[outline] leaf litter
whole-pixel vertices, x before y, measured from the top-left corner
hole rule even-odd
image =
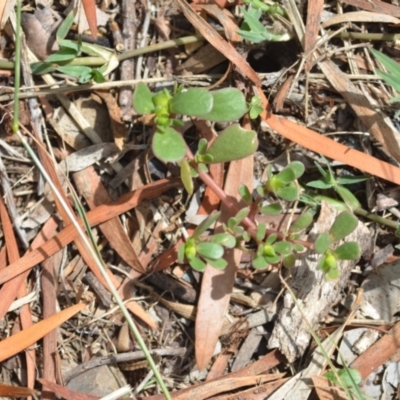
[[[374,254],[397,241],[393,230],[361,218],[353,235],[363,251],[361,260],[341,261],[342,274],[338,282],[326,282],[308,249],[290,271],[279,265],[261,272],[253,269],[247,252],[237,248],[227,253],[228,267],[222,271],[209,267],[201,274],[176,261],[184,227],[190,235],[194,228],[185,217],[191,198],[182,188],[178,167],[155,160],[149,149],[150,121],[136,116],[132,106],[132,80],[148,82],[154,92],[177,82],[189,86],[237,87],[249,97],[258,94],[264,108],[260,121],[243,118],[243,129],[257,129],[260,143],[256,156],[211,166],[209,172],[223,192],[215,192],[210,184],[194,186],[198,215],[207,215],[219,209],[222,196],[241,209],[237,188],[244,182],[252,192],[253,183],[261,180],[269,163],[279,171],[275,159],[299,157],[307,166],[303,184],[316,179],[312,161],[320,161],[318,153],[331,159],[335,174],[370,174],[369,180],[352,188],[362,206],[372,212],[382,195],[397,201],[394,189],[400,182],[398,121],[394,116],[396,106],[387,102],[396,94],[374,72],[383,67],[367,52],[370,45],[399,61],[399,50],[389,36],[371,44],[368,33],[375,33],[378,23],[386,35],[394,34],[399,15],[398,7],[381,1],[345,0],[341,6],[310,1],[303,10],[293,1],[286,2],[287,17],[275,17],[274,28],[291,34],[293,43],[243,43],[239,34],[240,8],[234,3],[201,1],[192,6],[183,0],[162,3],[118,1],[85,0],[70,33],[74,41],[86,21],[90,31],[84,33],[83,41],[114,44],[127,51],[176,40],[183,36],[201,34],[195,49],[178,42],[160,50],[119,59],[120,65],[100,88],[87,86],[82,93],[77,80],[60,73],[30,76],[28,61],[23,63],[25,85],[36,91],[21,89],[29,96],[38,96],[41,108],[28,99],[20,101],[30,118],[21,118],[22,126],[69,205],[73,189],[79,194],[110,277],[138,323],[149,349],[159,356],[157,365],[175,399],[301,398],[310,398],[313,387],[318,398],[348,398],[344,391],[323,377],[326,361],[311,337],[309,323],[340,365],[344,364],[330,338],[334,337],[340,348],[360,325],[371,334],[365,345],[343,362],[359,370],[364,380],[360,388],[366,396],[395,398],[399,379],[397,371],[397,250],[374,263]],[[26,154],[6,123],[0,127],[2,176],[0,282],[2,396],[38,396],[52,400],[56,394],[66,398],[100,398],[129,383],[132,398],[161,399],[135,340],[125,332],[126,324],[110,296],[108,287],[63,210],[50,194],[35,169],[27,171]],[[64,3],[23,2],[23,26],[27,47],[23,51],[26,60],[44,60],[55,51],[55,31],[68,12]],[[0,9],[2,25],[1,53],[5,61],[13,61],[12,0]],[[215,136],[206,121],[187,119],[184,128],[190,147],[201,137]],[[9,119],[12,82],[6,63],[2,68],[1,120]],[[328,230],[337,211],[324,204],[314,229]],[[297,204],[280,220],[271,217],[267,222],[285,231],[288,218],[297,219],[305,204]],[[232,209],[224,205],[215,233],[232,217]],[[394,205],[381,212],[384,219],[396,221],[400,215]],[[365,290],[360,305],[347,306],[359,289]],[[303,311],[293,300],[281,279],[294,291]],[[356,30],[366,33],[365,39],[347,34]],[[116,386],[105,386],[111,370]],[[69,383],[74,370],[81,382]],[[120,90],[114,83],[119,79],[127,82]],[[255,54],[262,72],[250,60]],[[315,230],[301,240],[312,240]],[[91,373],[90,378],[83,372],[85,364]]]

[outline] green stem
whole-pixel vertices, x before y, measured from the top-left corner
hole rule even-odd
[[[14,73],[15,77],[14,86],[14,102],[13,109],[14,113],[12,127],[13,132],[16,133],[19,127],[19,96],[20,88],[21,66],[21,19],[21,0],[17,0],[16,30],[15,53],[15,58]]]

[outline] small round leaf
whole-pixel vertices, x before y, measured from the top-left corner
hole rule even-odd
[[[252,262],[253,267],[259,269],[265,269],[269,264],[264,257],[260,256],[259,256],[255,258],[254,258]]]
[[[288,254],[288,255],[284,257],[282,261],[284,266],[287,268],[292,268],[295,264],[296,259],[294,255],[292,254]]]
[[[311,224],[313,220],[313,216],[310,212],[306,212],[306,213],[298,217],[294,223],[290,226],[289,231],[291,233],[296,233],[300,232],[305,229]]]
[[[327,232],[323,232],[325,233],[320,234],[317,239],[314,246],[317,253],[324,254],[328,249],[331,243],[329,235]]]
[[[142,114],[152,114],[155,108],[152,99],[152,94],[150,90],[147,85],[141,82],[136,86],[133,96],[133,107],[137,113]]]
[[[209,154],[213,157],[213,163],[227,162],[230,161],[244,158],[254,153],[258,146],[257,133],[251,130],[246,130],[242,128],[237,124],[233,124],[224,130],[211,145],[207,152]]]
[[[353,232],[357,225],[358,220],[352,213],[348,211],[344,211],[337,216],[329,232],[330,237],[332,242],[336,242],[342,239],[348,235]]]
[[[170,103],[170,112],[177,114],[192,116],[202,116],[208,113],[212,110],[213,104],[213,97],[211,93],[204,89],[198,88],[190,88],[185,91],[174,95]]]
[[[233,88],[223,88],[225,89],[218,90],[211,93],[214,99],[212,109],[208,114],[200,116],[203,118],[210,121],[223,122],[231,122],[236,120],[242,117],[246,113],[248,109],[246,103],[245,98],[243,94],[239,89]]]
[[[281,188],[277,190],[276,195],[284,200],[289,201],[295,201],[298,197],[299,193],[297,187],[293,184],[295,183],[291,183],[287,186]]]
[[[293,244],[287,241],[281,241],[276,243],[273,246],[276,252],[282,255],[287,255],[291,253],[293,250]]]
[[[210,238],[212,242],[217,243],[223,246],[228,248],[232,248],[235,247],[236,243],[236,241],[235,237],[228,233],[219,233],[221,234],[216,234],[212,236]]]
[[[195,257],[190,260],[189,261],[190,266],[194,269],[200,272],[203,272],[206,268],[206,263],[203,262],[203,261],[196,257]]]
[[[222,257],[224,253],[224,249],[223,248],[220,244],[211,242],[202,242],[204,243],[199,243],[197,246],[197,251],[200,255],[214,260],[218,259]]]
[[[337,248],[334,252],[335,257],[340,260],[357,260],[360,258],[361,252],[359,244],[355,242],[346,242],[348,243],[344,243]]]
[[[278,215],[282,213],[282,208],[280,204],[279,203],[276,203],[272,204],[262,207],[261,210],[260,210],[262,214],[271,216]]]
[[[213,267],[217,269],[222,270],[226,268],[227,264],[228,264],[226,260],[222,258],[218,259],[212,259],[205,257],[204,258],[207,262],[209,264]]]
[[[180,174],[182,182],[186,190],[189,194],[192,194],[194,189],[193,181],[192,177],[191,168],[187,160],[183,159],[180,163]]]
[[[184,140],[180,134],[172,128],[168,127],[164,127],[164,132],[156,132],[153,137],[152,146],[153,152],[156,157],[165,162],[176,162],[182,160],[185,155],[186,151],[186,144]]]

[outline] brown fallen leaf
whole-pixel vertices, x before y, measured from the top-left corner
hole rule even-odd
[[[272,114],[267,100],[262,90],[258,88],[258,95],[262,99],[264,107],[266,107],[266,111],[261,114],[261,118],[274,130],[288,139],[312,151],[322,154],[326,157],[342,162],[348,165],[370,174],[400,185],[400,169],[397,167],[361,152],[341,144],[301,125],[287,119]]]
[[[99,225],[99,227],[111,245],[120,257],[132,268],[143,274],[144,269],[138,257],[128,236],[125,231],[121,222],[118,217],[112,219]],[[98,206],[104,204],[110,204],[112,201],[102,183],[100,178],[92,166],[78,172],[73,173],[73,177],[79,191],[85,198],[89,206],[92,210]]]
[[[63,310],[58,313],[31,326],[26,329],[21,331],[16,334],[5,339],[0,342],[0,362],[5,360],[28,348],[42,338],[49,332],[55,329],[83,309],[87,305],[84,303],[80,303]]]
[[[320,400],[347,400],[348,398],[346,394],[342,389],[335,385],[329,380],[326,378],[318,376],[311,376],[312,381],[317,395]]]
[[[64,399],[69,400],[97,400],[100,398],[98,397],[87,394],[75,391],[63,386],[58,385],[52,382],[50,382],[44,379],[38,379],[39,382],[50,390]]]
[[[400,348],[400,324],[399,322],[390,330],[389,334],[385,335],[358,357],[350,366],[350,367],[358,370],[364,380],[370,373],[389,360]]]
[[[181,186],[180,179],[163,179],[145,186],[134,191],[121,196],[117,202],[111,204],[99,206],[94,210],[88,212],[87,217],[91,226],[95,226],[123,213],[135,207],[141,200],[153,198],[170,189],[176,187]],[[75,228],[71,225],[69,225],[37,249],[31,251],[26,254],[7,268],[0,270],[0,283],[3,283],[28,270],[48,257],[52,255],[74,240],[78,235]]]
[[[122,150],[124,145],[125,140],[128,138],[128,133],[127,129],[125,125],[122,121],[121,115],[121,111],[119,107],[117,102],[112,94],[108,92],[102,91],[96,91],[97,95],[99,95],[106,105],[109,113],[111,124],[111,128],[114,140],[115,143],[120,150]]]
[[[396,17],[400,17],[400,8],[396,5],[392,5],[392,4],[377,0],[370,1],[368,0],[342,0],[343,2],[362,9],[375,12],[394,16]]]
[[[38,392],[30,388],[26,387],[15,386],[3,384],[4,383],[0,383],[0,396],[16,398],[21,397],[25,397],[32,396],[36,397],[40,394]]]
[[[304,69],[307,74],[312,66],[313,57],[312,56],[312,51],[315,45],[320,27],[320,21],[324,3],[324,0],[315,0],[308,2],[307,15],[307,19],[305,32],[305,36],[304,51],[307,56]]]
[[[95,40],[97,39],[97,24],[96,5],[95,0],[82,0],[82,3],[89,27],[92,35]]]
[[[196,361],[200,370],[204,369],[212,358],[216,344],[221,333],[224,319],[228,307],[236,273],[236,269],[240,262],[242,253],[239,249],[226,249],[224,258],[228,261],[228,266],[222,271],[208,265],[203,275],[196,319],[195,336],[195,345]],[[253,172],[253,155],[244,159],[231,162],[228,171],[224,190],[227,195],[239,199],[237,189],[241,183],[246,183],[252,191],[251,185]],[[222,232],[222,223],[227,221],[231,217],[231,213],[226,207],[222,206],[221,213],[220,224],[214,232]]]
[[[200,33],[203,37],[223,54],[233,63],[244,76],[252,80],[256,85],[261,87],[261,80],[247,62],[237,51],[234,47],[220,36],[217,31],[213,28],[192,9],[186,0],[175,0],[175,1],[181,9],[186,17]]]

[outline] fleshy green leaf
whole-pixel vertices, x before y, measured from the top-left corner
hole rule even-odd
[[[235,237],[228,233],[220,233],[214,235],[210,238],[212,242],[217,243],[227,248],[231,248],[235,247],[236,243],[236,241]]]
[[[268,245],[269,245],[273,244],[276,240],[277,238],[277,234],[274,233],[274,234],[269,235],[265,243]]]
[[[323,254],[328,250],[331,243],[331,241],[328,233],[327,232],[323,232],[325,233],[320,234],[315,242],[315,246],[314,244],[315,249],[318,253]]]
[[[276,191],[276,195],[284,200],[289,201],[295,201],[298,197],[299,193],[297,188],[295,184],[293,183],[292,183],[284,187],[280,188]]]
[[[185,155],[186,151],[186,144],[184,140],[180,134],[172,128],[166,127],[163,133],[157,131],[154,135],[152,143],[152,149],[155,156],[161,160],[165,162],[176,162],[182,160]]]
[[[269,256],[264,256],[264,257],[269,264],[275,264],[279,262],[280,262],[281,259],[280,256],[276,255],[273,255]]]
[[[293,250],[299,253],[301,253],[305,251],[305,247],[303,245],[299,244],[295,243],[297,244],[293,244]]]
[[[362,382],[362,378],[360,373],[359,372],[359,371],[353,368],[345,368],[338,370],[337,373],[339,376],[341,382],[339,382],[337,378],[335,373],[332,371],[328,372],[324,374],[324,377],[328,379],[337,385],[343,385],[346,387],[350,388],[360,384]]]
[[[295,173],[295,179],[296,179],[300,178],[303,174],[305,170],[304,164],[301,162],[297,161],[293,161],[288,165]]]
[[[248,207],[244,207],[246,208],[242,208],[236,215],[235,218],[236,224],[240,224],[243,220],[245,218],[246,218],[250,211],[250,208]]]
[[[133,106],[136,112],[140,114],[150,114],[154,113],[155,107],[152,100],[153,95],[147,85],[141,82],[136,86],[133,96]]]
[[[242,128],[237,124],[233,124],[224,130],[211,145],[207,152],[207,153],[213,156],[213,163],[227,162],[230,161],[244,158],[254,153],[258,146],[257,134],[251,130],[246,130]]]
[[[219,218],[221,214],[221,212],[215,212],[211,214],[200,223],[194,231],[192,236],[197,238],[213,225]]]
[[[224,249],[223,248],[220,244],[211,242],[202,242],[197,245],[197,250],[200,255],[211,259],[218,259],[222,257],[224,253]]]
[[[208,114],[212,110],[213,104],[213,97],[211,93],[204,89],[198,88],[190,88],[185,91],[174,95],[170,103],[170,112],[177,114],[192,116],[202,116]]]
[[[207,261],[208,265],[209,264],[213,267],[217,269],[221,270],[225,269],[227,265],[227,261],[226,260],[222,258],[218,259],[210,259],[206,257],[203,258]]]
[[[57,63],[71,60],[77,57],[77,53],[76,50],[68,48],[64,48],[58,51],[58,52],[51,55],[46,59],[46,62],[53,63]]]
[[[293,248],[292,243],[291,243],[287,241],[282,241],[275,243],[273,246],[276,252],[282,255],[287,255],[293,251]]]
[[[262,241],[264,239],[266,231],[266,227],[265,223],[259,223],[259,226],[258,224],[256,234],[256,238],[258,241]]]
[[[206,153],[208,143],[206,139],[203,138],[199,140],[198,147],[198,154],[203,155]]]
[[[355,242],[346,242],[348,243],[344,243],[337,248],[334,252],[335,257],[340,260],[358,260],[360,257],[361,249],[360,251],[360,246]]]
[[[325,279],[328,281],[330,281],[338,279],[340,276],[340,272],[338,268],[336,267],[329,269],[325,274]]]
[[[281,183],[281,185],[283,185],[291,182],[295,180],[296,178],[296,174],[295,170],[290,167],[290,165],[288,165],[281,171],[276,175],[275,174],[275,179]]]
[[[294,255],[292,254],[288,254],[288,255],[284,257],[282,261],[284,266],[287,268],[292,268],[295,264],[296,259]]]
[[[212,121],[221,122],[231,122],[237,120],[243,116],[248,110],[246,103],[245,98],[243,94],[239,89],[233,88],[223,88],[225,89],[218,90],[211,93],[213,97],[213,105],[211,110],[208,114],[200,116],[201,118]]]
[[[275,203],[273,204],[272,204],[262,207],[260,211],[262,214],[269,215],[278,215],[282,213],[282,208],[280,204],[279,203]]]
[[[191,168],[187,160],[183,159],[180,163],[180,174],[182,182],[186,190],[189,194],[192,194],[194,189],[193,181],[192,179]]]
[[[194,269],[200,272],[203,272],[206,268],[206,263],[203,262],[203,261],[196,257],[195,257],[190,260],[189,261],[190,266]]]
[[[252,202],[252,196],[247,186],[243,184],[241,184],[238,189],[238,192],[241,197],[245,202],[250,203]]]
[[[183,263],[185,256],[185,243],[183,243],[179,246],[177,254],[177,258],[179,263]]]
[[[310,212],[306,212],[306,213],[298,217],[294,223],[290,226],[289,231],[291,233],[297,233],[302,231],[306,229],[313,221],[313,216]]]
[[[356,217],[352,213],[348,211],[344,211],[337,216],[329,232],[330,237],[332,242],[336,242],[342,239],[348,235],[353,232],[357,225],[358,221]]]
[[[259,257],[254,258],[252,262],[253,267],[259,269],[265,269],[269,264],[264,257],[260,256],[257,256]]]

